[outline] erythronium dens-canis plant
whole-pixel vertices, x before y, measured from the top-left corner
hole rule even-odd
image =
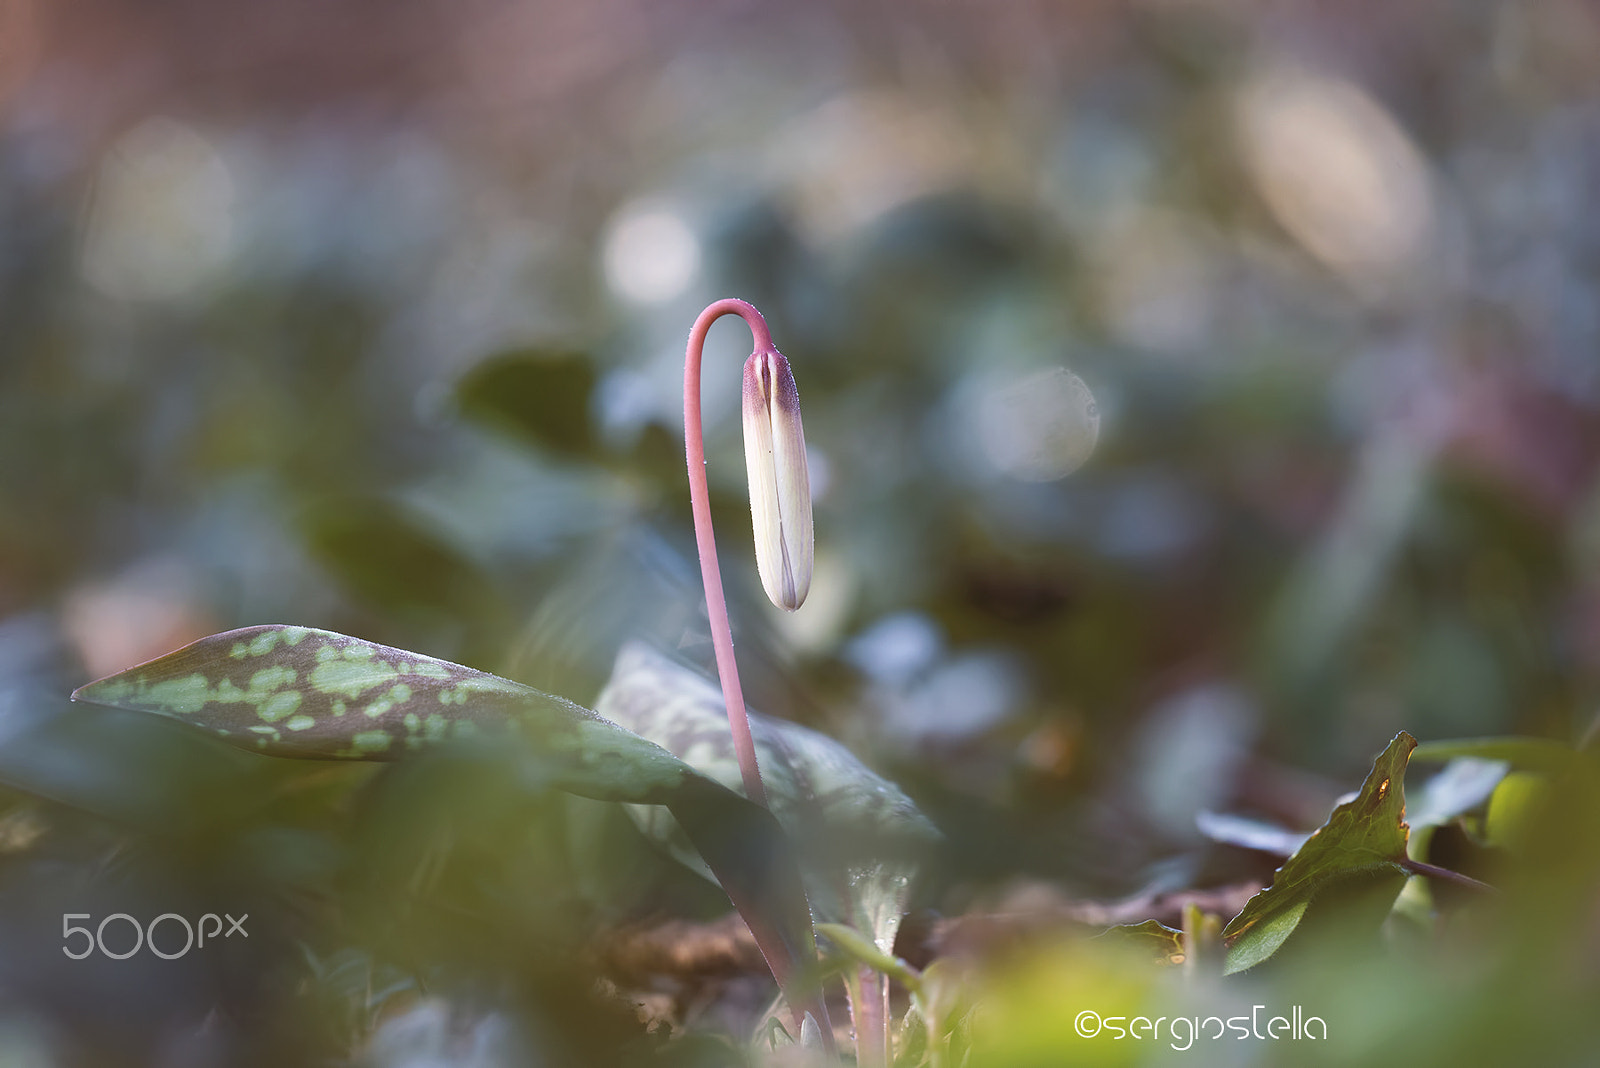
[[[758,572],[773,603],[792,612],[806,598],[812,567],[811,501],[796,387],[786,359],[773,347],[763,316],[744,301],[724,300],[707,307],[691,330],[685,365],[685,441],[693,512],[718,671],[739,773],[737,782],[723,782],[637,733],[569,701],[464,666],[326,631],[286,625],[257,626],[218,634],[75,691],[74,699],[177,718],[241,748],[272,755],[316,759],[393,760],[432,744],[490,741],[523,745],[542,782],[587,797],[665,809],[705,870],[723,887],[749,927],[784,994],[797,1031],[832,1053],[832,1031],[821,990],[807,882],[819,889],[826,919],[856,922],[891,946],[913,868],[905,857],[839,868],[832,878],[803,874],[782,822],[824,839],[837,809],[848,823],[888,821],[925,840],[934,833],[907,799],[832,741],[793,725],[761,724],[762,741],[780,777],[780,820],[773,818],[739,681],[710,522],[699,392],[701,352],[709,326],[722,315],[740,314],[756,341],[744,371],[744,429]],[[655,671],[647,660],[644,669],[610,685],[610,702],[639,724],[673,732],[658,712],[665,704],[695,715],[697,676]],[[855,1003],[868,1047],[885,1046],[885,1020]],[[661,688],[639,705],[640,680],[655,678]],[[818,782],[828,782],[829,805],[816,805]],[[819,850],[800,849],[816,869]],[[674,691],[691,696],[673,705]]]
[[[259,626],[218,634],[77,690],[74,699],[177,718],[241,748],[271,755],[318,759],[393,760],[433,744],[488,741],[525,756],[538,784],[627,805],[645,830],[722,886],[750,929],[780,986],[801,1040],[832,1053],[832,1032],[822,995],[813,918],[842,959],[856,1030],[856,1063],[877,1067],[889,1063],[887,979],[903,983],[926,1030],[925,1056],[937,1061],[953,1040],[953,1009],[936,1011],[930,985],[939,961],[921,974],[891,955],[920,846],[937,834],[906,797],[834,741],[794,724],[765,719],[744,707],[712,533],[700,412],[700,350],[714,320],[738,313],[756,342],[743,371],[743,421],[757,563],[763,587],[776,606],[792,611],[805,599],[812,568],[812,519],[804,442],[794,378],[759,312],[741,300],[710,304],[693,325],[685,360],[685,445],[693,514],[721,689],[654,650],[635,644],[624,648],[594,711],[518,683],[427,656],[303,626]],[[1402,775],[1414,741],[1402,732],[1379,758],[1358,797],[1336,809],[1323,829],[1297,849],[1269,886],[1223,929],[1216,917],[1196,917],[1195,932],[1210,930],[1211,952],[1200,954],[1200,935],[1147,923],[1131,929],[1170,958],[1206,956],[1224,973],[1255,967],[1297,932],[1312,894],[1352,878],[1381,879],[1390,894],[1411,874],[1484,889],[1482,884],[1408,856]],[[1436,743],[1436,756],[1504,755],[1479,743]]]

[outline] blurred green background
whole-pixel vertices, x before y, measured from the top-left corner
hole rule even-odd
[[[1269,877],[1273,860],[1205,841],[1195,811],[1236,810],[1310,830],[1400,728],[1425,739],[1515,733],[1579,741],[1600,692],[1600,21],[1587,3],[818,3],[467,0],[241,3],[0,0],[0,1049],[12,1064],[720,1063],[727,1050],[646,1032],[625,1000],[593,994],[595,932],[661,915],[711,918],[725,905],[613,818],[443,759],[385,770],[286,764],[223,749],[168,725],[67,703],[71,688],[217,630],[269,621],[315,625],[460,661],[591,704],[623,640],[640,635],[710,666],[680,450],[682,340],[704,303],[740,295],[762,308],[799,381],[816,492],[817,572],[809,603],[791,618],[765,604],[752,562],[734,380],[749,338],[731,319],[712,331],[705,383],[710,480],[747,693],[753,706],[824,729],[906,787],[949,838],[917,901],[925,916],[1226,886]],[[1482,1010],[1506,976],[1541,973],[1571,998],[1596,991],[1593,857],[1549,875],[1551,919],[1592,961],[1516,961],[1453,1001],[1419,961],[1355,1058],[1408,1032],[1419,1064],[1444,1047],[1503,1064]],[[176,961],[62,958],[59,914],[250,912],[251,937]],[[746,1026],[771,990],[750,974],[668,1014],[709,1036]],[[1101,412],[1098,449],[1073,473],[1063,440],[1056,367],[1082,377]],[[1529,995],[1555,1063],[1586,1063],[1565,1001]],[[1028,995],[1068,1012],[1044,964]],[[1060,1046],[994,1063],[1066,1063]]]

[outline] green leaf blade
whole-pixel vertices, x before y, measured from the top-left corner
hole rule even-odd
[[[1356,799],[1337,807],[1326,822],[1276,872],[1272,884],[1252,898],[1222,932],[1228,948],[1224,972],[1230,974],[1253,967],[1271,957],[1297,929],[1314,897],[1337,884],[1363,877],[1391,875],[1394,895],[1404,886],[1408,828],[1404,821],[1404,772],[1417,740],[1402,730],[1376,760]]]

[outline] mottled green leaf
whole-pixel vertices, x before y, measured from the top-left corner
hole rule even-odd
[[[1298,927],[1314,897],[1347,880],[1370,879],[1392,883],[1391,901],[1404,885],[1407,835],[1404,819],[1404,774],[1408,758],[1416,743],[1412,736],[1401,731],[1378,758],[1355,800],[1336,807],[1328,820],[1277,871],[1271,885],[1253,897],[1222,932],[1228,947],[1225,970],[1228,975],[1254,966],[1271,957]]]
[[[327,631],[291,626],[257,626],[211,636],[148,663],[84,686],[72,695],[79,700],[165,716],[187,723],[243,748],[278,756],[389,761],[428,744],[468,740],[513,747],[528,759],[538,782],[595,799],[667,807],[750,927],[795,1008],[817,1004],[809,989],[816,954],[811,919],[791,850],[772,815],[652,743],[570,701],[461,665]]]
[[[749,712],[761,772],[773,813],[799,848],[808,895],[818,918],[868,932],[883,953],[891,952],[921,851],[937,837],[937,832],[900,789],[868,768],[840,743],[816,731]],[[689,764],[729,788],[743,792],[721,689],[714,682],[642,643],[631,643],[620,652],[611,678],[596,703],[597,711],[682,757]],[[640,826],[691,866],[697,866],[660,810],[636,812]]]
[[[668,754],[565,699],[456,664],[330,632],[291,626],[259,626],[210,636],[170,654],[78,689],[73,699],[163,715],[192,724],[237,745],[280,757],[394,760],[408,750],[449,739],[519,736],[537,740],[539,756],[548,761],[554,783],[573,792],[651,803],[660,792],[680,785],[686,773],[683,765]]]

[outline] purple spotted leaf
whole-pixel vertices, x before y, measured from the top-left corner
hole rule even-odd
[[[192,724],[235,745],[271,755],[323,759],[391,760],[428,744],[451,740],[520,737],[537,743],[535,750],[559,787],[581,793],[602,793],[607,800],[653,801],[656,792],[679,786],[687,769],[669,754],[570,701],[461,665],[335,633],[301,627],[268,625],[215,634],[157,659],[85,686],[73,693],[75,700],[158,714]]]
[[[666,807],[742,914],[794,1008],[826,1017],[815,986],[815,945],[810,913],[792,850],[772,815],[653,743],[571,701],[458,664],[321,630],[269,624],[218,634],[76,690],[73,699],[176,719],[244,749],[280,757],[390,761],[429,745],[476,740],[493,742],[493,751],[526,758],[540,783],[599,800]]]

